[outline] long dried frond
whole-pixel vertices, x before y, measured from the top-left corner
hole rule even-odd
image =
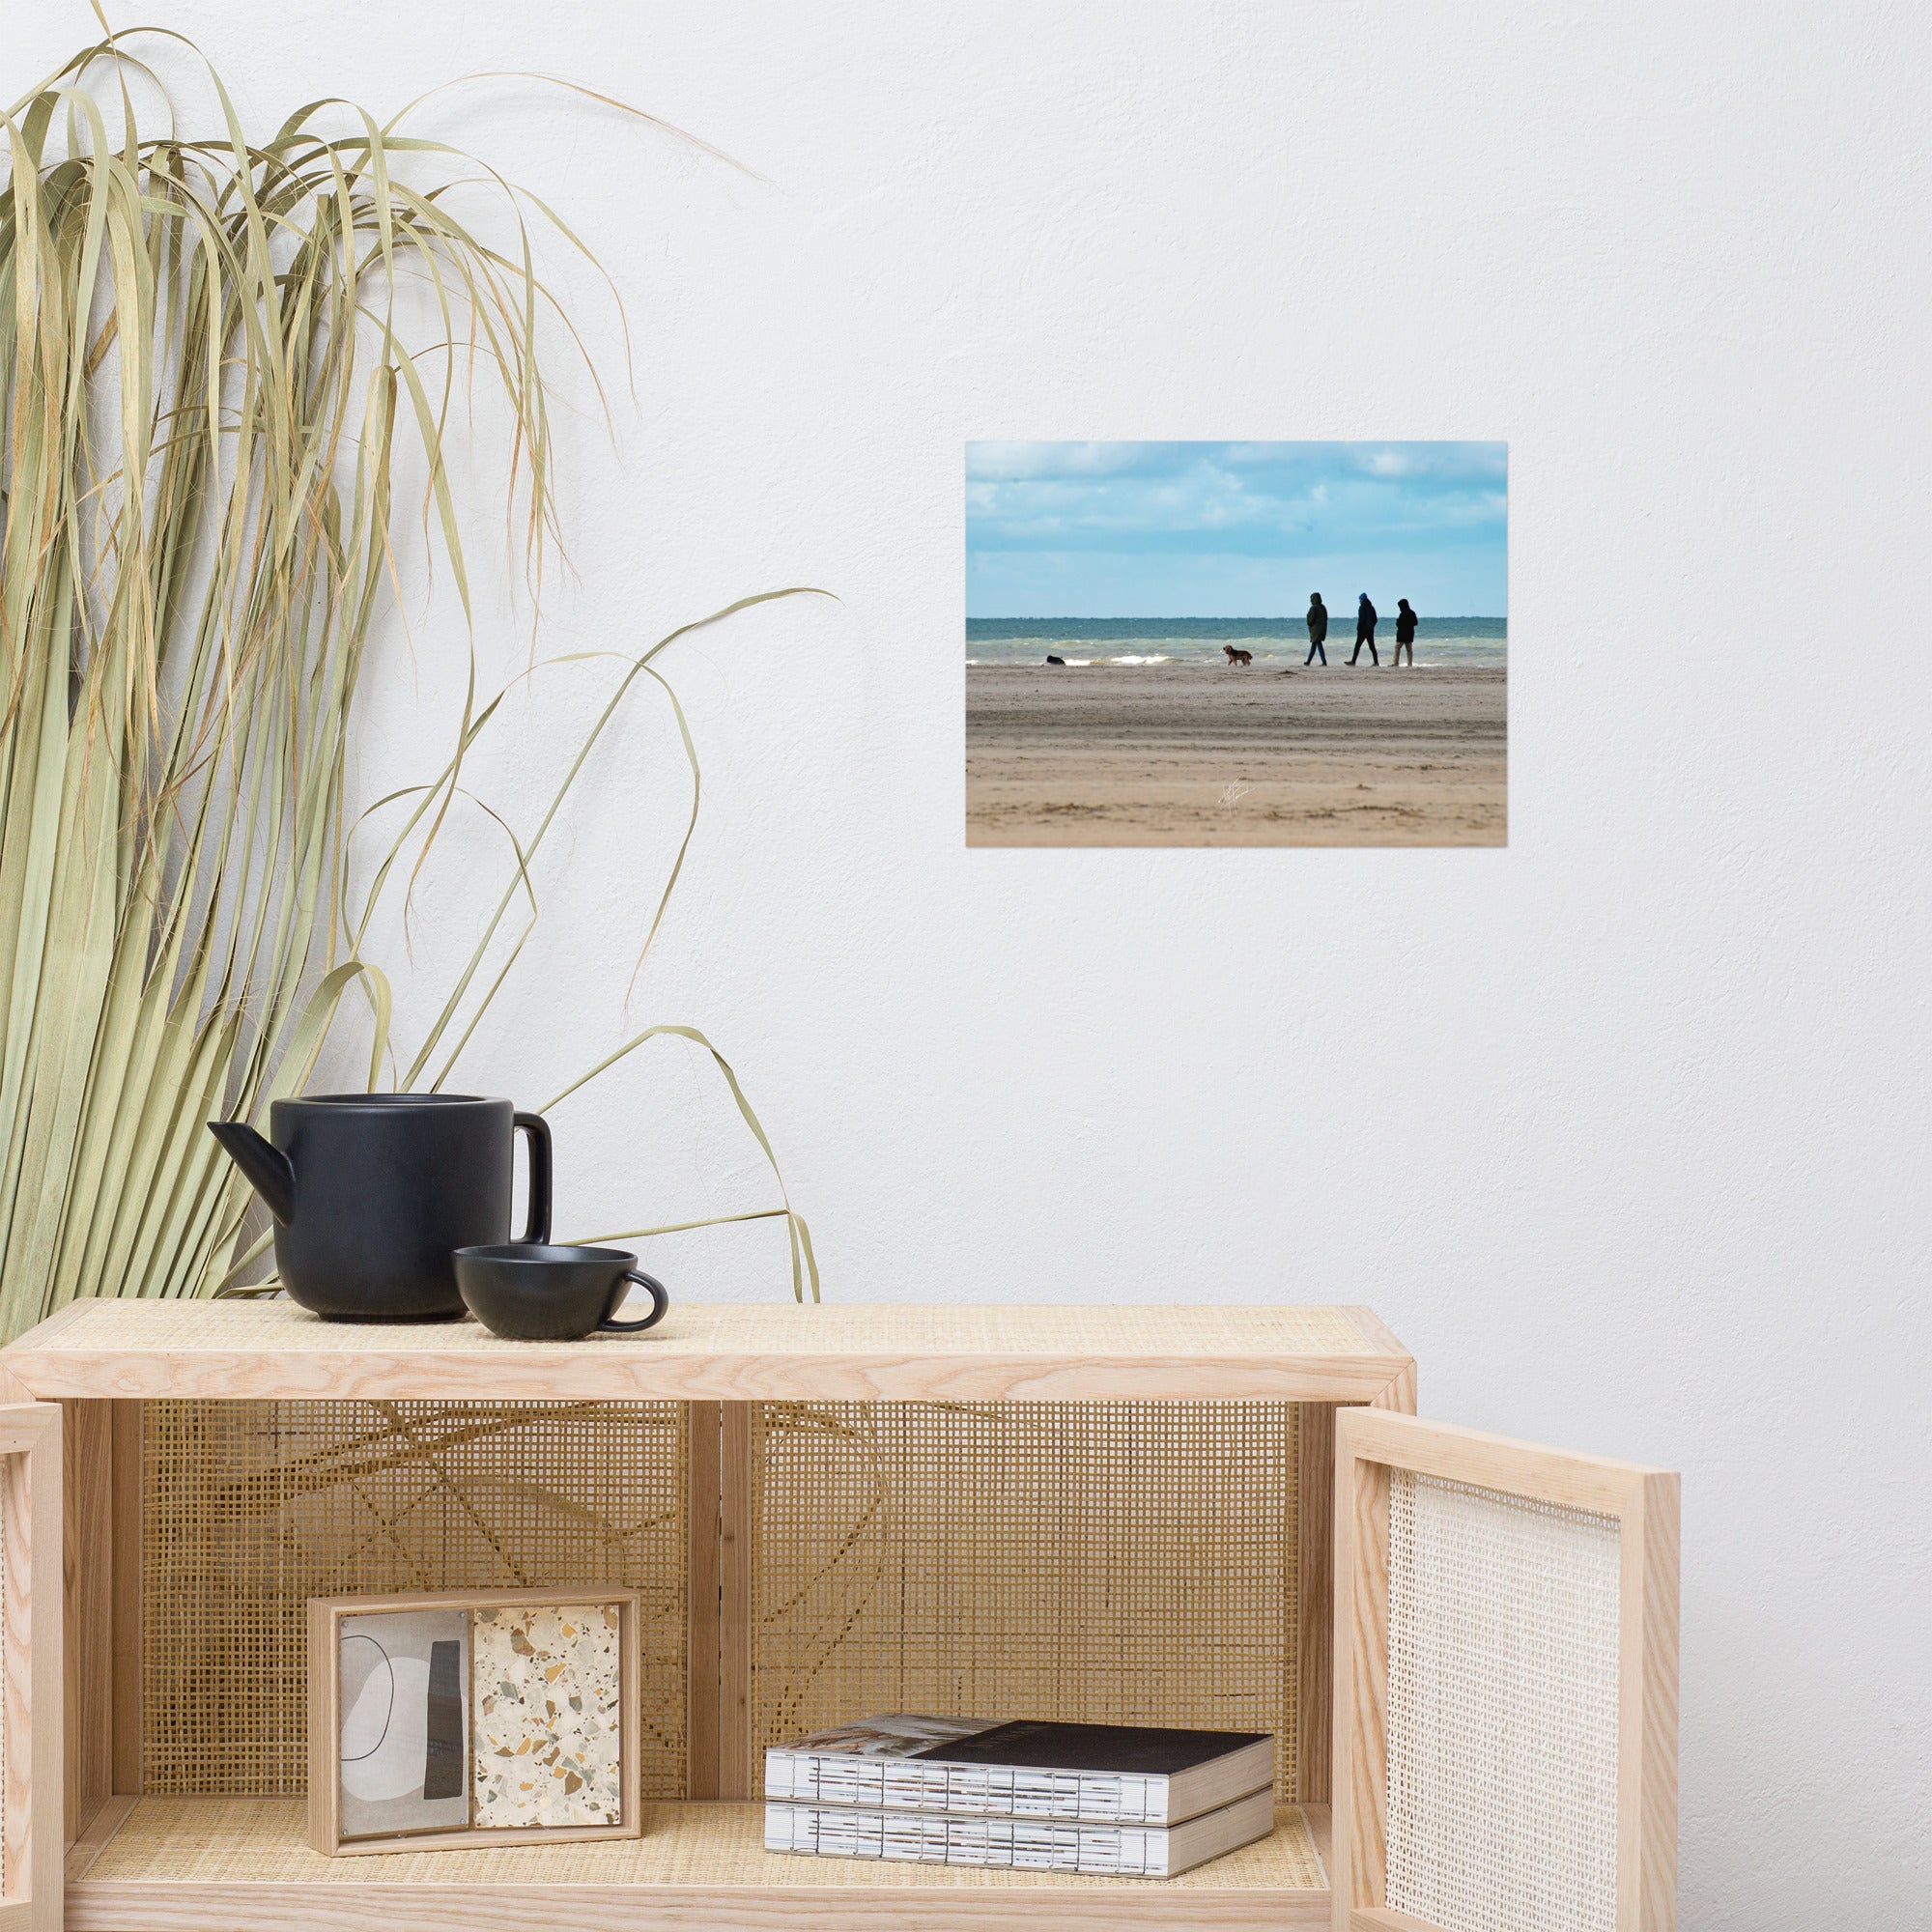
[[[346,926],[345,757],[366,646],[397,577],[398,472],[421,464],[425,517],[466,613],[472,596],[446,444],[458,390],[478,379],[501,391],[512,425],[506,491],[532,585],[555,538],[552,440],[539,325],[562,313],[537,276],[530,222],[577,239],[498,178],[517,242],[500,248],[456,217],[452,187],[480,174],[461,153],[333,101],[311,102],[266,141],[251,143],[217,74],[206,68],[219,132],[187,138],[156,74],[117,33],[87,48],[0,116],[0,1338],[80,1294],[184,1295],[211,1292],[240,1261],[248,1193],[202,1124],[302,1088],[347,991],[361,984],[378,1018],[370,1082],[387,1062],[388,983]],[[449,770],[421,792],[431,831],[462,794],[462,756],[479,722],[467,707]],[[440,334],[418,339],[426,287]],[[159,101],[145,132],[134,101]]]

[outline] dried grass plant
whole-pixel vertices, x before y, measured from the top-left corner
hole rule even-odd
[[[692,819],[643,945],[655,934],[696,822],[698,767],[687,722],[653,663],[668,638],[623,666],[611,700],[528,838],[509,835],[502,898],[424,1041],[407,1052],[390,1038],[390,981],[362,950],[383,894],[405,889],[465,788],[463,763],[502,702],[467,699],[442,771],[389,802],[405,818],[352,903],[344,779],[356,691],[373,627],[392,597],[414,494],[396,495],[406,459],[426,472],[422,523],[467,616],[471,597],[448,460],[467,384],[494,385],[509,408],[508,500],[533,587],[555,538],[551,419],[539,339],[582,352],[535,270],[535,237],[582,247],[544,205],[453,150],[337,101],[314,102],[253,143],[212,67],[213,133],[181,133],[166,87],[122,31],[83,50],[6,112],[0,231],[0,1338],[79,1295],[198,1295],[245,1272],[268,1239],[246,1240],[251,1195],[202,1123],[302,1090],[347,994],[359,985],[376,1016],[368,1084],[442,1084],[519,958],[534,914],[528,867],[618,703],[639,679],[653,679],[672,705],[692,771]],[[784,1218],[795,1294],[818,1293],[810,1237],[779,1182],[782,1206],[726,1219]],[[456,189],[483,184],[497,194],[505,245],[459,220]],[[710,1043],[690,1027],[641,1031],[588,1075],[663,1034]],[[716,1062],[767,1158],[773,1151],[729,1066]],[[440,326],[412,335],[424,290]]]

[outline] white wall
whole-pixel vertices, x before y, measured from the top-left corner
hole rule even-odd
[[[1420,1357],[1425,1412],[1685,1470],[1683,1923],[1740,1932],[1932,1920],[1927,1458],[1918,1418],[1927,1349],[1928,477],[1925,83],[1932,15],[1872,5],[1110,4],[440,0],[181,0],[166,13],[219,56],[254,127],[329,92],[384,111],[466,70],[546,70],[628,98],[740,157],[764,186],[593,106],[499,81],[431,103],[423,122],[551,197],[611,267],[632,318],[639,405],[570,426],[561,452],[577,582],[552,601],[543,648],[624,647],[752,589],[817,582],[844,601],[750,614],[668,659],[706,758],[707,818],[632,1016],[703,1026],[743,1069],[840,1299],[1366,1300]],[[1513,484],[1512,843],[1506,852],[965,851],[961,840],[961,442],[970,438],[1508,438]],[[622,1037],[621,989],[678,807],[675,739],[642,703],[557,848],[534,970],[465,1078],[534,1101]],[[694,1054],[672,1044],[558,1111],[566,1228],[584,1233],[764,1204],[756,1160]],[[357,778],[366,790],[433,766],[461,637],[442,595],[412,603],[414,671],[392,623]],[[652,1246],[685,1296],[783,1293],[781,1244],[770,1225]],[[557,687],[481,771],[524,823],[580,700]],[[469,862],[424,894],[412,1013],[477,893]],[[10,94],[88,32],[78,2],[11,25]],[[527,643],[506,611],[484,624],[485,659],[513,668]],[[567,276],[607,367],[616,338],[591,289]]]

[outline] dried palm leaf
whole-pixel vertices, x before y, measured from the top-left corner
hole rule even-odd
[[[166,92],[120,33],[85,49],[7,111],[0,202],[0,1336],[10,1336],[78,1294],[182,1295],[209,1293],[239,1267],[249,1194],[202,1123],[301,1090],[350,987],[362,985],[376,1013],[369,1084],[392,1064],[388,980],[363,952],[372,903],[350,921],[343,764],[365,647],[397,570],[395,480],[403,442],[419,449],[434,527],[466,616],[471,598],[445,450],[454,402],[480,373],[509,403],[508,498],[533,587],[555,536],[551,437],[538,323],[569,328],[534,270],[532,223],[581,246],[556,216],[488,171],[514,221],[516,247],[501,250],[455,216],[450,189],[477,168],[453,150],[336,102],[314,102],[252,144],[212,67],[219,133],[145,132],[133,99]],[[471,996],[481,951],[407,1070],[413,1081],[447,1037],[445,1075],[509,967]],[[495,708],[465,706],[447,769],[419,794],[416,864],[459,795],[464,756]],[[807,1233],[785,1203],[796,1293],[818,1287]],[[441,334],[414,340],[404,319],[417,285],[432,291]],[[548,817],[516,865],[493,935],[515,901]],[[721,1058],[737,1102],[769,1156],[770,1146]]]

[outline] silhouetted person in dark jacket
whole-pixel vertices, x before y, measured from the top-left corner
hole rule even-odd
[[[1325,668],[1327,663],[1324,644],[1328,622],[1328,613],[1320,593],[1312,593],[1306,619],[1310,639],[1310,649],[1304,665],[1312,665],[1318,656]]]
[[[1418,619],[1407,599],[1399,599],[1395,652],[1392,658],[1392,668],[1400,666],[1405,648],[1407,650],[1410,668],[1414,667],[1413,644]]]
[[[1348,665],[1353,667],[1358,660],[1360,650],[1365,642],[1371,651],[1372,661],[1378,668],[1379,661],[1375,640],[1375,635],[1378,613],[1367,593],[1362,593],[1359,600],[1355,646]]]

